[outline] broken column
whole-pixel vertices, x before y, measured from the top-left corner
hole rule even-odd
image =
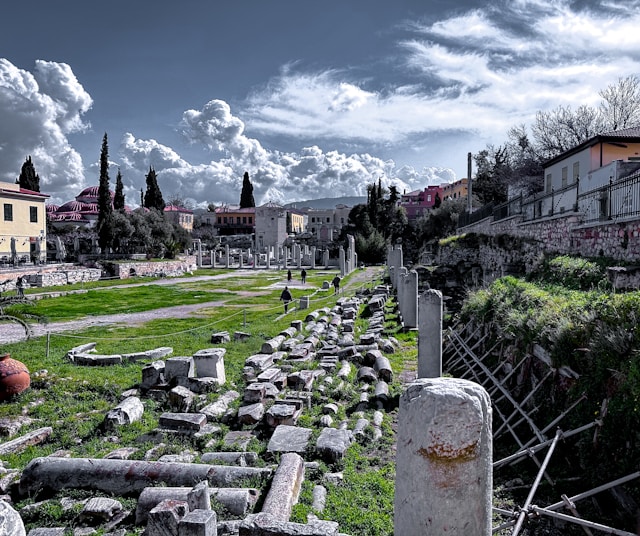
[[[270,514],[275,519],[282,521],[289,521],[293,506],[297,502],[304,478],[305,467],[303,458],[299,455],[293,452],[287,452],[282,455],[280,463],[273,477],[270,489],[266,497],[262,508],[262,512]]]
[[[492,418],[490,396],[481,386],[467,380],[452,378],[420,378],[411,383],[400,397],[396,465],[396,480],[394,516],[394,533],[405,536],[423,536],[447,534],[454,536],[491,536],[492,488]]]
[[[418,325],[418,273],[414,270],[410,270],[401,278],[403,289],[402,295],[403,297],[402,311],[403,325],[405,329],[416,329]]]
[[[31,460],[22,472],[19,487],[21,494],[32,494],[36,491],[50,490],[54,492],[70,488],[95,490],[118,495],[139,494],[145,487],[162,484],[169,486],[192,486],[206,480],[212,487],[227,487],[231,484],[250,478],[268,478],[270,469],[173,462],[153,462],[129,460],[78,458],[64,458],[42,457]]]
[[[442,326],[443,306],[442,295],[440,291],[433,289],[426,289],[418,298],[418,316],[420,323],[418,339],[418,378],[433,378],[442,376]]]
[[[394,271],[394,277],[391,277],[391,282],[394,289],[398,289],[399,274],[399,270],[403,265],[403,254],[401,246],[398,245],[393,248],[388,250],[387,266],[388,266],[391,272],[392,267]]]

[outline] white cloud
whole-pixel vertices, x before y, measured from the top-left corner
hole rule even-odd
[[[329,108],[330,111],[335,112],[345,112],[352,111],[365,105],[370,98],[374,97],[373,93],[367,92],[354,85],[346,83],[340,83],[338,88],[334,93]]]
[[[31,155],[35,168],[41,179],[41,189],[52,196],[53,200],[62,200],[70,188],[77,190],[84,186],[84,170],[81,157],[69,143],[67,135],[87,128],[81,117],[91,108],[92,100],[73,74],[69,66],[61,63],[37,61],[33,73],[20,69],[4,58],[0,58],[0,180],[14,182],[27,156]]]
[[[212,99],[200,108],[183,112],[178,128],[191,145],[208,149],[208,162],[194,164],[181,151],[161,142],[161,131],[151,139],[141,139],[133,133],[125,134],[115,160],[121,162],[123,177],[132,204],[137,204],[139,189],[150,166],[154,166],[165,197],[176,195],[198,202],[238,203],[244,171],[249,172],[257,202],[286,202],[322,197],[365,195],[367,185],[382,177],[384,185],[394,184],[403,192],[457,178],[442,162],[465,162],[466,153],[483,149],[486,143],[501,144],[513,124],[531,124],[537,111],[564,105],[598,104],[598,91],[625,75],[640,73],[639,1],[593,3],[591,9],[578,9],[578,3],[567,0],[499,0],[465,12],[457,8],[453,16],[408,24],[396,41],[397,49],[355,69],[330,65],[315,71],[292,63],[232,108],[222,99]],[[48,193],[72,197],[85,184],[82,160],[67,139],[70,134],[80,135],[90,127],[84,119],[93,102],[67,64],[37,61],[31,74],[0,58],[0,179],[14,181],[26,156],[31,155]],[[421,165],[397,167],[401,154]]]
[[[124,137],[120,149],[124,165],[123,178],[126,182],[127,174],[153,166],[157,173],[160,187],[163,192],[189,192],[185,195],[201,205],[207,202],[239,203],[243,172],[248,171],[254,189],[254,196],[258,205],[269,201],[284,203],[315,198],[366,195],[366,186],[381,178],[384,185],[395,183],[402,190],[425,184],[425,178],[438,183],[451,177],[450,171],[427,169],[402,178],[395,176],[395,164],[366,154],[347,154],[336,151],[325,152],[317,146],[304,147],[298,152],[277,152],[265,150],[257,140],[244,136],[244,123],[232,114],[227,103],[218,100],[207,103],[201,110],[189,110],[184,113],[180,128],[185,137],[192,142],[201,144],[225,155],[220,161],[198,166],[191,165],[169,148],[153,140],[138,140],[130,133]]]

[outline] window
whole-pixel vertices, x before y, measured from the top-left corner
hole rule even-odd
[[[241,218],[242,217],[238,216],[236,218],[236,223],[239,224],[241,223]]]
[[[248,223],[250,224],[254,223],[252,222],[252,218],[250,215],[248,218]]]
[[[30,211],[30,222],[33,223],[37,223],[38,221],[38,210],[36,206],[31,206],[29,207]]]
[[[13,221],[13,208],[12,204],[6,203],[4,205],[4,221]]]
[[[242,223],[245,224],[247,223],[247,218],[248,217],[244,216],[242,218]]]
[[[562,168],[562,187],[566,187],[568,182],[568,167],[566,166]]]
[[[327,224],[328,223],[330,222],[330,218],[328,216],[326,219]]]
[[[225,217],[227,216],[223,217],[223,223],[226,224],[227,224],[227,217]]]
[[[545,191],[548,193],[551,191],[552,187],[552,174],[550,173],[546,175]]]
[[[579,177],[579,162],[575,162],[573,165],[573,174],[572,178],[573,182],[577,182],[577,181]]]

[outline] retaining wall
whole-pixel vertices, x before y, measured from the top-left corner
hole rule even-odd
[[[523,222],[520,215],[494,222],[492,217],[458,229],[462,233],[480,233],[494,236],[502,234],[512,235],[530,239],[539,242],[539,246],[544,252],[577,255],[588,257],[602,256],[629,262],[640,262],[640,220],[602,222],[596,225],[581,225],[576,214],[559,215],[532,222]]]

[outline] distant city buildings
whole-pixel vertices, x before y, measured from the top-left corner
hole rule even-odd
[[[404,208],[409,221],[415,221],[426,214],[444,200],[453,199],[466,198],[468,194],[468,179],[464,178],[452,183],[435,186],[428,186],[422,190],[417,190],[407,193],[403,193],[400,198],[399,205]]]
[[[98,208],[99,186],[90,186],[81,191],[76,198],[61,205],[50,204],[46,206],[46,212],[49,223],[56,228],[71,225],[78,227],[89,228],[96,225],[98,218]],[[194,218],[192,210],[174,205],[167,205],[164,210],[167,219],[179,225],[188,231],[192,232]],[[113,204],[114,192],[110,191],[111,201]],[[128,205],[124,209],[127,213],[132,210]]]

